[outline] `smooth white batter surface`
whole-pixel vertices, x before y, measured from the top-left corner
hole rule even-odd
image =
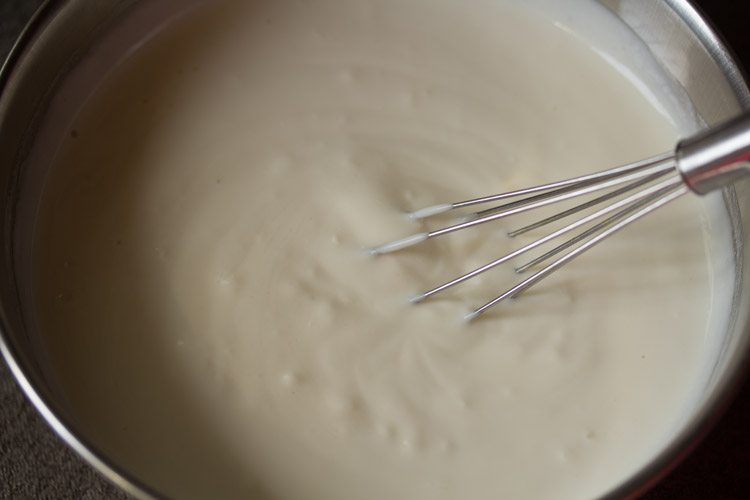
[[[698,199],[684,198],[583,257],[518,301],[502,305],[468,327],[461,315],[518,281],[508,265],[421,305],[409,305],[408,297],[497,257],[519,244],[504,235],[523,221],[493,224],[431,241],[400,253],[373,259],[362,248],[425,229],[400,213],[436,203],[459,200],[600,169],[670,149],[677,137],[672,121],[561,19],[506,1],[414,0],[215,1],[147,43],[109,77],[77,117],[46,186],[37,229],[35,279],[41,332],[71,407],[92,440],[140,479],[177,498],[261,498],[337,500],[587,498],[604,493],[642,465],[675,431],[700,380],[711,299],[711,286]],[[578,16],[602,14],[588,2],[579,2]]]

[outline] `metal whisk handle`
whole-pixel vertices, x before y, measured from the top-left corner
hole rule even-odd
[[[742,177],[750,176],[750,114],[744,114],[736,118],[679,143],[677,147],[675,156],[677,167],[687,185],[695,192],[701,195],[726,186]]]

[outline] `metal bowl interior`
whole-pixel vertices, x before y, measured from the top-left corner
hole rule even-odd
[[[0,237],[2,252],[0,290],[0,350],[27,396],[62,439],[111,481],[138,498],[157,498],[161,495],[123,470],[89,442],[48,370],[34,333],[34,322],[25,305],[29,297],[30,245],[35,211],[45,171],[30,166],[40,164],[39,155],[50,154],[40,141],[55,93],[71,83],[67,77],[105,37],[117,30],[115,53],[123,47],[134,47],[164,23],[189,7],[193,2],[157,0],[144,16],[134,14],[142,0],[48,0],[29,24],[0,73],[0,188],[4,194],[0,199],[3,226]],[[598,0],[633,30],[676,85],[683,90],[702,120],[709,126],[750,108],[750,93],[746,81],[728,49],[687,0]],[[693,448],[726,408],[744,373],[750,351],[750,295],[745,270],[750,269],[750,251],[745,250],[750,232],[750,186],[742,185],[724,190],[723,201],[731,220],[734,282],[728,327],[710,375],[693,414],[665,448],[635,475],[606,495],[612,498],[637,496],[659,480]],[[106,71],[106,67],[92,65],[88,72]]]

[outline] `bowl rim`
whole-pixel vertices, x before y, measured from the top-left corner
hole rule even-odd
[[[602,499],[638,498],[655,486],[685,460],[699,445],[726,413],[743,383],[750,375],[750,342],[746,342],[743,352],[738,353],[734,366],[721,385],[716,387],[702,408],[659,453],[632,475],[602,497]],[[740,107],[746,111],[750,109],[750,92],[748,76],[732,49],[710,19],[690,0],[665,0],[666,5],[680,18],[696,37],[725,77]],[[750,336],[750,318],[743,325],[738,327],[743,329],[745,337]],[[730,187],[725,189],[731,199],[736,199],[734,188]]]
[[[168,498],[130,473],[110,459],[102,450],[85,438],[75,425],[64,417],[58,405],[36,388],[33,382],[27,375],[30,371],[18,354],[12,340],[8,338],[5,332],[9,329],[4,317],[0,314],[0,354],[26,398],[49,426],[65,444],[102,476],[111,483],[133,497],[159,500]],[[22,60],[27,50],[57,13],[67,2],[67,0],[44,0],[31,17],[14,42],[4,61],[0,65],[0,98],[4,94],[14,69]]]
[[[27,399],[46,422],[65,444],[106,479],[125,492],[137,498],[161,499],[169,498],[129,473],[83,436],[73,424],[62,416],[59,406],[38,389],[27,375],[30,371],[18,353],[13,341],[4,334],[8,329],[4,317],[0,316],[0,354]],[[701,442],[725,413],[750,370],[750,344],[749,342],[725,384],[717,389],[701,412],[655,456],[634,474],[605,494],[602,499],[634,498],[644,494],[680,464]],[[665,0],[668,5],[691,30],[726,77],[733,92],[743,108],[750,109],[750,93],[747,76],[732,50],[707,17],[689,0]],[[4,94],[14,68],[22,61],[26,51],[68,0],[44,0],[25,26],[0,66],[0,97]],[[750,335],[747,323],[744,335]]]

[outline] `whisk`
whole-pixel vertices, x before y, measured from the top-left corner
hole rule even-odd
[[[454,210],[497,202],[501,204],[477,211],[446,227],[419,233],[369,249],[372,256],[398,251],[444,235],[586,195],[595,195],[594,198],[508,233],[511,238],[609,202],[605,206],[476,269],[413,297],[411,302],[418,303],[534,249],[544,246],[564,236],[568,238],[534,259],[515,269],[519,274],[548,261],[546,266],[466,315],[466,319],[471,321],[507,298],[514,298],[577,257],[632,223],[689,192],[703,195],[726,186],[743,177],[750,175],[750,112],[721,125],[679,142],[674,151],[632,163],[590,174],[537,186],[457,202],[434,205],[409,213],[409,217],[416,220],[428,218]]]

